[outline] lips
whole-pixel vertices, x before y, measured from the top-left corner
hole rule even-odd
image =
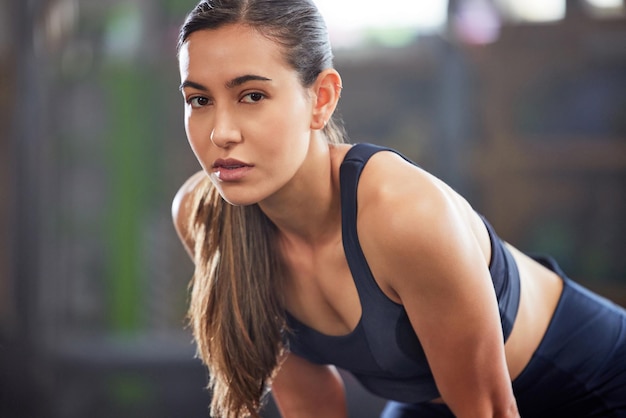
[[[219,159],[214,162],[213,167],[215,169],[219,169],[221,168],[226,169],[235,169],[244,167],[249,166],[249,165],[235,159]]]
[[[241,179],[251,170],[253,166],[240,161],[235,159],[219,159],[214,162],[212,167],[217,178],[222,181],[236,181]]]

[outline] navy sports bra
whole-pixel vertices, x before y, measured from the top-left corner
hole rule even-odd
[[[323,334],[303,324],[287,312],[287,324],[290,330],[287,334],[288,345],[291,352],[318,364],[331,364],[348,371],[369,391],[386,399],[412,403],[428,401],[440,397],[421,345],[410,323],[403,306],[391,301],[378,286],[370,270],[360,245],[357,233],[357,193],[358,181],[363,168],[372,155],[380,150],[396,151],[369,144],[356,144],[349,150],[340,168],[340,180],[343,242],[344,250],[358,293],[362,308],[362,315],[355,329],[347,335],[331,336]],[[488,223],[483,219],[490,236],[492,253],[489,268],[498,300],[504,339],[508,338],[516,316],[519,303],[520,291],[519,274],[514,259]]]

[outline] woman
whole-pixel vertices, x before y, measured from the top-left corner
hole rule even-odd
[[[383,417],[457,416],[462,417],[574,416],[626,416],[626,314],[621,309],[570,282],[550,260],[535,261],[500,240],[486,221],[449,187],[393,151],[365,144],[345,145],[343,131],[332,118],[343,84],[335,68],[324,22],[311,0],[203,0],[187,17],[179,39],[181,89],[185,102],[185,127],[189,142],[203,169],[184,184],[173,202],[176,229],[195,263],[190,318],[201,358],[209,366],[213,415],[228,417],[256,415],[270,388],[284,417],[347,417],[343,387],[334,365],[348,370],[369,390],[390,400]]]

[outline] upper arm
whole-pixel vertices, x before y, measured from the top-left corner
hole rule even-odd
[[[369,176],[376,177],[377,166],[396,179],[394,185],[360,207],[365,219],[359,221],[365,235],[363,248],[368,259],[373,258],[372,269],[375,275],[401,302],[422,345],[441,395],[456,415],[461,416],[465,413],[510,411],[514,402],[504,351],[504,345],[497,300],[485,257],[473,228],[470,212],[457,195],[444,185],[429,175],[414,167],[387,167],[382,157],[380,164],[375,165]]]
[[[347,411],[343,383],[338,373],[334,367],[314,364],[292,353],[288,353],[272,383],[272,394],[281,413],[284,418],[297,417],[347,418]]]
[[[174,226],[179,237],[189,255],[193,260],[194,246],[194,241],[189,229],[190,225],[190,218],[194,210],[193,206],[194,198],[194,192],[201,182],[206,179],[206,175],[203,171],[199,171],[186,180],[177,192],[173,200],[171,209]]]

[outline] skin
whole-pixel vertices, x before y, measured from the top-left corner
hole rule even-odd
[[[285,289],[286,308],[302,322],[324,334],[345,335],[355,328],[361,316],[361,305],[342,247],[339,184],[339,167],[350,145],[329,146],[321,130],[339,102],[341,79],[334,69],[325,70],[311,87],[303,88],[295,71],[285,62],[279,45],[246,26],[234,25],[193,33],[180,51],[181,86],[185,102],[185,127],[189,142],[203,170],[190,178],[179,191],[172,206],[176,228],[189,253],[194,246],[184,226],[189,212],[189,197],[200,180],[208,174],[226,201],[239,205],[257,203],[279,229],[280,248],[290,274]],[[387,151],[375,154],[365,168],[359,184],[357,228],[361,245],[379,287],[394,302],[403,304],[423,346],[442,398],[434,401],[445,402],[458,417],[518,417],[511,382],[527,364],[547,328],[562,289],[562,282],[557,276],[511,247],[521,275],[520,309],[511,335],[504,346],[495,293],[489,273],[490,243],[485,226],[466,201],[438,179]],[[334,367],[318,366],[289,353],[271,387],[283,417],[347,417],[344,387]],[[235,159],[246,166],[225,172],[229,168],[214,166],[217,160]]]

